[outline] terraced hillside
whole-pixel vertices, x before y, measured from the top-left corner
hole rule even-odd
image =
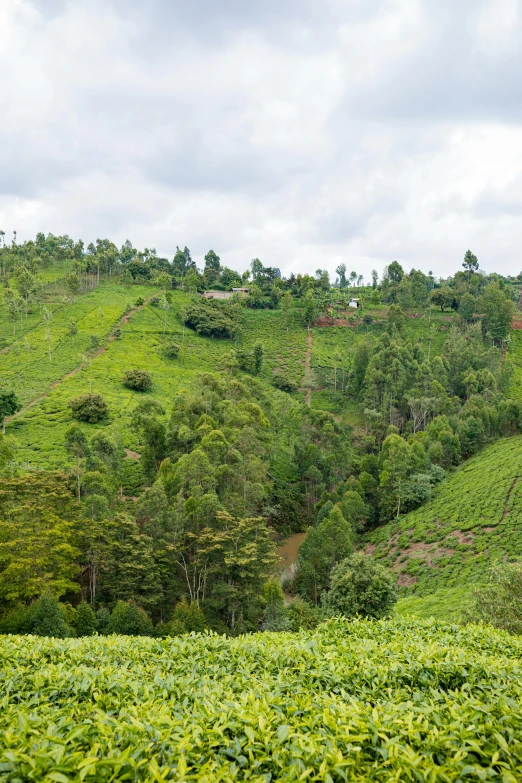
[[[454,597],[458,598],[458,589],[481,580],[493,559],[514,560],[522,558],[522,480],[522,435],[498,441],[467,462],[441,484],[433,498],[424,506],[373,532],[366,543],[366,549],[392,568],[405,592],[418,596],[427,596],[441,589],[457,590]]]
[[[0,667],[3,671],[0,719],[0,781],[94,781],[223,781],[450,781],[481,780],[515,783],[522,778],[521,641],[490,628],[445,626],[432,622],[335,620],[321,626],[314,632],[261,634],[228,638],[216,635],[194,635],[164,640],[118,636],[66,640],[7,636],[0,638]]]

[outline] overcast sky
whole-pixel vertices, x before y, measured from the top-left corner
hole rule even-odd
[[[522,270],[522,0],[111,0],[0,0],[0,75],[2,106],[0,126],[0,228],[27,240],[40,230],[90,240],[105,236],[120,244],[129,237],[136,247],[151,247],[171,258],[177,245],[188,245],[199,265],[207,249],[214,248],[224,264],[243,270],[254,257],[287,273],[327,268],[332,274],[341,261],[364,276],[394,260],[441,276],[456,270],[469,246],[485,270],[516,274]]]

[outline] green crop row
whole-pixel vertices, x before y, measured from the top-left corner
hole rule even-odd
[[[522,480],[517,477],[522,476],[522,437],[518,436],[498,441],[470,460],[443,482],[432,499],[424,506],[375,531],[367,537],[367,548],[399,574],[399,583],[418,596],[432,593],[441,588],[453,588],[481,580],[494,560],[516,560],[522,558]]]
[[[521,641],[484,627],[443,626],[433,621],[336,621],[309,633],[256,635],[236,638],[208,635],[161,640],[121,637],[58,640],[29,637],[0,637],[2,684],[0,703],[0,781],[55,781],[61,783],[84,781],[256,781],[450,781],[481,780],[515,783],[522,778],[522,696]]]

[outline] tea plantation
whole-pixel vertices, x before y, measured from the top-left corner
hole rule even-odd
[[[425,596],[441,589],[457,590],[449,604],[458,608],[462,594],[456,589],[480,580],[493,560],[519,560],[522,556],[522,485],[518,478],[522,472],[522,436],[498,440],[468,461],[443,482],[432,499],[424,506],[388,524],[369,535],[365,548],[398,573],[398,583],[409,593],[419,596]],[[422,611],[421,604],[410,603],[411,607]],[[450,597],[441,592],[439,599],[448,601]],[[441,616],[448,616],[445,610]]]
[[[107,637],[62,640],[31,637],[1,637],[0,781],[6,781],[174,781],[338,781],[453,781],[482,780],[515,783],[522,778],[522,641],[480,626],[444,626],[433,621],[333,621],[312,632],[255,635],[231,638],[215,635],[189,636],[159,640],[149,638]]]

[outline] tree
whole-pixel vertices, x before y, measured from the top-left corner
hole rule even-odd
[[[216,272],[219,272],[221,267],[220,264],[220,258],[213,250],[209,250],[204,257],[205,261],[205,269],[210,269]]]
[[[71,409],[73,418],[90,423],[95,423],[106,417],[109,411],[106,403],[103,397],[98,394],[89,393],[69,400],[68,407]]]
[[[183,600],[177,604],[169,621],[156,629],[163,636],[177,636],[189,633],[203,633],[207,627],[207,623],[204,614],[196,602],[190,603]]]
[[[458,312],[465,321],[469,322],[473,320],[474,313],[475,309],[475,298],[469,293],[465,293],[462,297],[460,301],[459,308]]]
[[[21,404],[18,399],[15,392],[11,391],[0,391],[0,419],[2,423],[2,434],[5,434],[5,419],[8,417],[13,415],[21,409]]]
[[[307,327],[310,327],[312,323],[318,315],[318,306],[312,290],[309,290],[304,298],[303,305],[303,318],[305,323]]]
[[[79,294],[81,290],[81,286],[79,277],[76,273],[72,273],[66,277],[65,281],[65,285],[70,297],[71,302],[73,301],[75,296]]]
[[[375,290],[377,288],[378,282],[378,274],[376,270],[372,270],[371,274],[372,280],[372,288]]]
[[[263,630],[268,631],[283,631],[289,629],[289,622],[286,613],[283,595],[280,582],[278,578],[272,578],[267,581],[264,586],[264,597],[265,607],[263,625]]]
[[[170,308],[170,304],[168,300],[166,295],[161,296],[160,305],[164,315],[163,328],[165,334],[167,322],[167,315]]]
[[[74,626],[78,637],[92,636],[97,631],[98,625],[96,616],[89,603],[83,601],[77,606],[74,624]]]
[[[30,607],[26,621],[27,625],[27,632],[40,636],[60,638],[65,638],[73,635],[72,629],[67,623],[65,619],[63,610],[57,598],[51,592],[46,592]]]
[[[468,283],[469,285],[471,271],[476,272],[479,267],[479,263],[477,257],[469,250],[467,250],[462,265],[468,273]]]
[[[491,283],[485,290],[480,300],[480,307],[483,314],[483,326],[488,335],[496,342],[500,342],[506,339],[510,331],[512,318],[515,308],[513,301],[506,296],[497,283]]]
[[[376,562],[370,556],[360,553],[356,553],[345,559],[332,570],[330,586],[330,590],[323,595],[323,606],[326,612],[331,615],[341,614],[347,617],[352,617],[359,615],[378,619],[389,614],[397,600],[397,591],[393,574]]]
[[[474,588],[471,605],[468,618],[475,622],[483,621],[514,634],[522,634],[522,563],[503,563],[497,562],[491,567],[488,583]]]
[[[404,325],[405,321],[404,314],[402,308],[398,305],[391,304],[388,310],[388,320],[391,326],[394,326],[400,331]]]
[[[81,501],[81,464],[87,457],[89,453],[89,448],[87,439],[80,427],[76,424],[71,424],[65,434],[65,448],[68,454],[75,459],[77,471],[77,489],[78,501]]]
[[[336,268],[336,273],[339,277],[339,287],[342,291],[342,289],[346,288],[347,284],[346,271],[346,264],[342,263]]]
[[[78,528],[80,507],[76,503],[67,485],[67,479],[64,475],[40,472],[20,478],[4,479],[0,485],[0,600],[8,604],[23,601],[30,601],[48,591],[59,597],[67,592],[77,592],[79,588],[76,579],[78,573],[79,543]]]
[[[43,313],[43,319],[45,326],[45,331],[46,339],[48,347],[48,352],[49,360],[52,361],[51,343],[52,337],[51,328],[52,312],[45,307],[44,306]]]
[[[138,391],[148,391],[152,386],[152,379],[150,375],[146,370],[134,369],[126,371],[122,382],[127,388]]]
[[[163,272],[159,274],[155,281],[158,286],[166,291],[172,289],[172,277],[167,272]]]
[[[225,512],[218,512],[216,520],[216,527],[203,530],[198,539],[199,556],[208,562],[208,578],[212,586],[212,598],[218,601],[223,610],[228,626],[233,634],[256,626],[261,610],[261,598],[263,587],[270,575],[278,559],[268,526],[263,518],[235,518]]]
[[[310,528],[299,550],[297,583],[299,591],[303,597],[307,598],[317,605],[322,591],[326,589],[328,585],[332,568],[353,552],[353,535],[351,527],[345,520],[339,507],[337,506],[332,509],[327,517],[321,521],[316,528]]]
[[[106,633],[113,634],[139,636],[152,636],[153,628],[152,623],[146,612],[133,601],[118,601],[112,612]]]

